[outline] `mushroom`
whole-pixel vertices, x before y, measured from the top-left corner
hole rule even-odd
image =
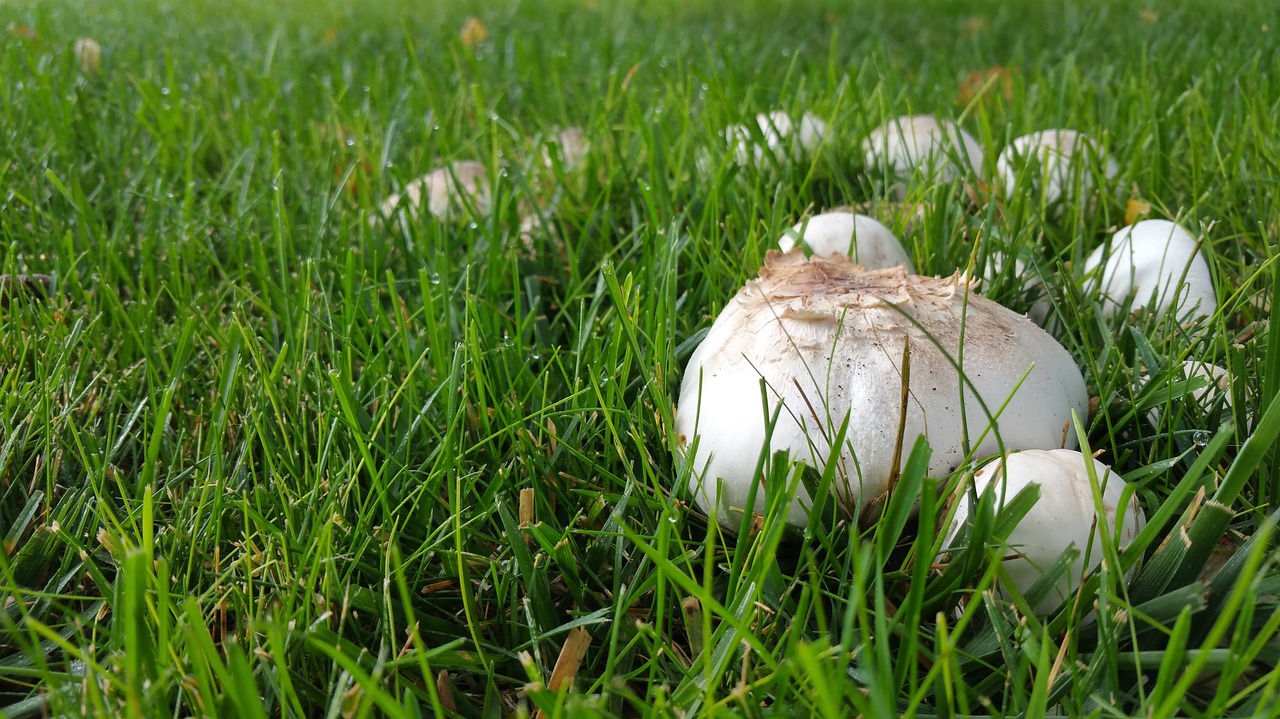
[[[905,264],[908,270],[912,269],[909,257],[898,240],[888,228],[871,217],[846,211],[832,211],[811,217],[797,224],[781,237],[777,243],[782,252],[790,251],[796,244],[796,237],[803,244],[807,245],[815,256],[834,254],[846,255],[865,268],[876,269]]]
[[[1174,307],[1179,320],[1185,317],[1211,316],[1218,307],[1208,265],[1195,238],[1175,223],[1165,220],[1145,220],[1119,230],[1108,245],[1099,246],[1086,260],[1084,271],[1088,277],[1087,290],[1099,292],[1104,315],[1109,317],[1128,306],[1131,296],[1133,308],[1147,307],[1158,315]]]
[[[86,37],[82,37],[75,40],[73,46],[73,51],[84,73],[91,73],[97,71],[101,65],[102,48],[96,40]]]
[[[1229,371],[1218,365],[1191,360],[1185,360],[1178,369],[1178,379],[1186,380],[1197,379],[1205,381],[1207,384],[1191,391],[1190,396],[1205,412],[1213,408],[1220,397],[1224,403],[1222,407],[1229,414],[1234,406],[1230,390],[1231,378]],[[1159,427],[1164,404],[1152,407],[1146,416],[1153,426]]]
[[[1027,312],[1027,317],[1040,327],[1045,327],[1052,309],[1046,288],[1039,274],[1033,271],[1028,272],[1027,264],[1019,257],[1013,256],[1011,270],[1014,278],[1025,278],[1022,283],[1021,292],[1022,300],[1030,302]],[[1005,268],[1009,260],[1004,253],[997,250],[989,253],[982,277],[984,289],[993,287],[1005,272],[1010,270]]]
[[[11,302],[23,297],[33,300],[43,300],[48,296],[53,284],[52,276],[42,274],[19,274],[15,275],[3,274],[0,278],[0,309],[7,308]]]
[[[571,127],[556,134],[554,138],[549,140],[543,151],[543,163],[546,169],[550,170],[554,168],[554,154],[558,152],[561,163],[566,171],[575,169],[584,158],[588,148],[582,129],[577,127]]]
[[[1061,129],[1036,132],[1016,138],[1002,152],[997,159],[996,172],[1005,197],[1012,197],[1019,192],[1018,180],[1024,176],[1025,168],[1031,170],[1032,176],[1039,184],[1037,198],[1042,198],[1045,205],[1053,207],[1058,215],[1062,212],[1063,205],[1077,198],[1087,197],[1092,191],[1095,172],[1099,172],[1106,181],[1112,181],[1119,173],[1119,167],[1091,137],[1073,130]]]
[[[427,212],[434,217],[449,218],[458,210],[467,209],[481,215],[488,211],[490,199],[490,190],[486,167],[477,161],[462,161],[449,166],[439,168],[405,185],[401,193],[393,194],[382,203],[379,210],[383,216],[389,216],[402,207],[411,218],[416,218],[425,200]]]
[[[974,488],[977,493],[994,492],[997,513],[1025,487],[1039,485],[1039,499],[1006,538],[1008,550],[1002,563],[1019,595],[1025,594],[1051,565],[1072,545],[1079,552],[1067,573],[1033,609],[1043,615],[1073,596],[1083,579],[1083,575],[1101,564],[1103,553],[1101,534],[1105,530],[1120,549],[1131,543],[1145,524],[1145,516],[1134,495],[1123,505],[1126,482],[1103,463],[1074,450],[1056,449],[1012,452],[985,465],[973,475]],[[947,532],[944,548],[951,543],[971,513],[969,492],[963,492],[958,498],[955,514]],[[1101,516],[1095,503],[1087,462],[1091,464],[1102,497]]]
[[[890,174],[902,180],[911,180],[916,173],[928,180],[951,182],[979,171],[983,163],[983,149],[979,142],[955,123],[926,115],[914,115],[895,118],[873,130],[862,145],[868,168],[887,168]],[[905,187],[895,186],[894,193],[900,200],[905,196]]]
[[[883,497],[898,469],[897,462],[921,434],[928,437],[933,451],[928,469],[935,477],[952,471],[966,458],[966,442],[976,456],[1011,449],[1074,447],[1074,436],[1066,431],[1072,412],[1088,413],[1084,380],[1068,352],[1030,320],[974,293],[962,277],[932,278],[909,274],[904,266],[867,271],[840,254],[806,260],[798,248],[785,253],[770,251],[758,278],[747,283],[717,317],[685,369],[675,421],[680,456],[693,463],[689,486],[697,504],[733,531],[744,510],[762,510],[764,493],[758,490],[755,507],[744,506],[752,486],[761,480],[755,469],[762,449],[781,451],[822,471],[834,460],[836,499],[850,511]],[[787,522],[804,527],[812,501],[802,486],[787,513]],[[781,411],[773,433],[766,438],[766,398],[768,415]],[[832,448],[833,436],[848,418],[847,434]]]
[[[826,124],[808,111],[801,116],[798,126],[785,111],[776,110],[771,112],[758,114],[755,119],[763,145],[757,143],[750,127],[746,125],[737,125],[726,128],[724,134],[726,142],[733,151],[735,160],[740,165],[752,164],[759,166],[764,162],[766,150],[776,162],[799,159],[803,154],[816,152],[826,132]]]

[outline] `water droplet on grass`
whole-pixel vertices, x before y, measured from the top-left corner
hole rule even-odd
[[[170,93],[170,89],[166,86],[167,87],[162,87],[160,90],[160,94],[163,96],[168,96]]]
[[[1198,447],[1203,448],[1208,444],[1211,437],[1210,433],[1205,430],[1197,430],[1192,434],[1193,443]]]

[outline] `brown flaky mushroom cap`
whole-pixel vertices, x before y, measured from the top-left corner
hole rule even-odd
[[[936,477],[950,472],[964,460],[966,436],[976,456],[1007,449],[1072,447],[1074,436],[1065,431],[1073,409],[1084,417],[1088,410],[1083,379],[1068,352],[1025,317],[972,293],[964,277],[934,278],[911,274],[901,267],[866,271],[841,255],[806,260],[800,251],[770,252],[758,278],[747,283],[716,320],[685,370],[675,426],[689,447],[697,437],[691,484],[699,504],[716,510],[732,526],[756,477],[755,466],[766,437],[760,382],[764,379],[770,412],[782,404],[780,419],[767,445],[820,468],[837,460],[837,497],[849,507],[880,496],[918,436],[928,436],[933,450],[929,471]],[[796,525],[805,523],[809,499],[802,489],[787,518]],[[848,416],[848,434],[833,450],[831,438]],[[904,380],[908,388],[905,409],[902,400]]]

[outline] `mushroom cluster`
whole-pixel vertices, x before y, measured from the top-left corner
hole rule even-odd
[[[909,235],[926,217],[918,188],[941,183],[979,181],[986,156],[982,144],[953,121],[922,115],[893,118],[871,132],[861,145],[867,169],[888,179],[888,201],[858,205],[863,214],[840,208],[803,217],[781,235],[756,278],[747,282],[716,318],[685,368],[675,414],[678,454],[689,469],[689,490],[696,504],[732,532],[766,505],[768,465],[779,452],[835,478],[831,497],[851,518],[891,493],[905,451],[922,435],[933,449],[927,473],[940,479],[984,455],[1000,456],[974,473],[972,489],[956,493],[944,552],[971,516],[970,497],[997,492],[996,511],[1018,490],[1035,484],[1041,498],[1007,538],[1006,588],[1025,594],[1046,569],[1073,547],[1069,571],[1033,608],[1042,613],[1060,605],[1101,561],[1104,545],[1124,550],[1146,521],[1135,497],[1107,465],[1074,451],[1076,434],[1070,418],[1089,416],[1085,380],[1070,353],[1044,330],[1052,308],[1040,268],[1053,268],[1057,259],[1002,245],[997,227],[984,228],[983,277],[1019,283],[1029,318],[976,294],[977,284],[960,273],[946,278],[915,275],[910,253],[872,208],[909,207]],[[1216,312],[1216,296],[1200,241],[1174,222],[1148,219],[1120,229],[1067,278],[1110,319],[1131,308],[1190,320]],[[970,184],[967,195],[975,204],[991,197],[1000,217],[1005,202],[1023,194],[1050,222],[1069,206],[1089,212],[1118,196],[1120,166],[1093,136],[1058,128],[1016,137],[998,154],[990,187]],[[778,112],[756,116],[757,128],[736,125],[723,131],[738,164],[758,165],[767,155],[784,162],[818,146],[827,128],[807,113],[797,122]],[[787,523],[809,526],[812,483],[785,487]]]

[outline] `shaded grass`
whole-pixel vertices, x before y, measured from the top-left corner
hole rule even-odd
[[[490,36],[472,49],[457,40],[466,11],[387,2],[368,9],[321,4],[196,3],[184,16],[155,5],[0,5],[0,114],[0,272],[50,273],[57,291],[49,303],[17,303],[0,314],[0,710],[10,713],[273,714],[502,715],[522,706],[554,713],[1037,714],[1252,715],[1276,704],[1276,574],[1269,523],[1280,489],[1270,402],[1280,384],[1280,352],[1268,327],[1275,294],[1280,102],[1274,15],[1264,4],[1156,9],[1122,1],[1087,10],[1061,4],[825,7],[817,3],[494,4],[477,11]],[[1139,540],[1148,562],[1130,584],[1106,570],[1085,589],[1100,608],[1032,617],[1033,598],[1000,599],[997,539],[1013,515],[979,521],[945,569],[938,567],[941,479],[908,470],[901,481],[923,498],[918,520],[897,503],[873,526],[789,534],[772,521],[758,535],[725,536],[687,503],[688,468],[674,461],[669,426],[679,373],[701,334],[779,236],[807,210],[870,199],[883,184],[863,168],[857,142],[887,116],[910,111],[956,115],[994,153],[1014,136],[1042,127],[1073,126],[1099,137],[1122,165],[1121,186],[1163,215],[1203,228],[1223,308],[1198,335],[1159,318],[1104,320],[1072,269],[1124,219],[1120,201],[1049,223],[1031,202],[969,214],[958,188],[925,190],[933,205],[907,243],[921,273],[948,274],[1002,243],[1038,258],[1054,298],[1058,337],[1081,364],[1099,408],[1084,424],[1086,440],[1133,481],[1152,521]],[[380,200],[437,163],[475,157],[497,172],[494,213],[452,227],[419,220],[402,233],[370,221]],[[809,162],[755,171],[733,167],[716,141],[723,127],[774,107],[814,111],[834,128],[824,152]],[[1222,425],[1168,369],[1188,357],[1218,361],[1234,374],[1232,423]],[[582,125],[593,146],[584,167],[542,178],[535,152],[556,127]],[[541,691],[571,628],[593,636],[572,694]],[[554,224],[516,252],[519,205],[554,186]],[[997,86],[966,104],[955,100],[969,73],[997,65],[1015,68],[1008,99]],[[1216,580],[1196,583],[1203,553],[1227,537],[1240,549]],[[104,44],[101,69],[83,73],[70,47],[83,34]],[[1021,278],[1004,277],[986,291],[1018,308]],[[804,479],[768,457],[769,488]],[[519,490],[534,489],[534,523],[519,525]]]

